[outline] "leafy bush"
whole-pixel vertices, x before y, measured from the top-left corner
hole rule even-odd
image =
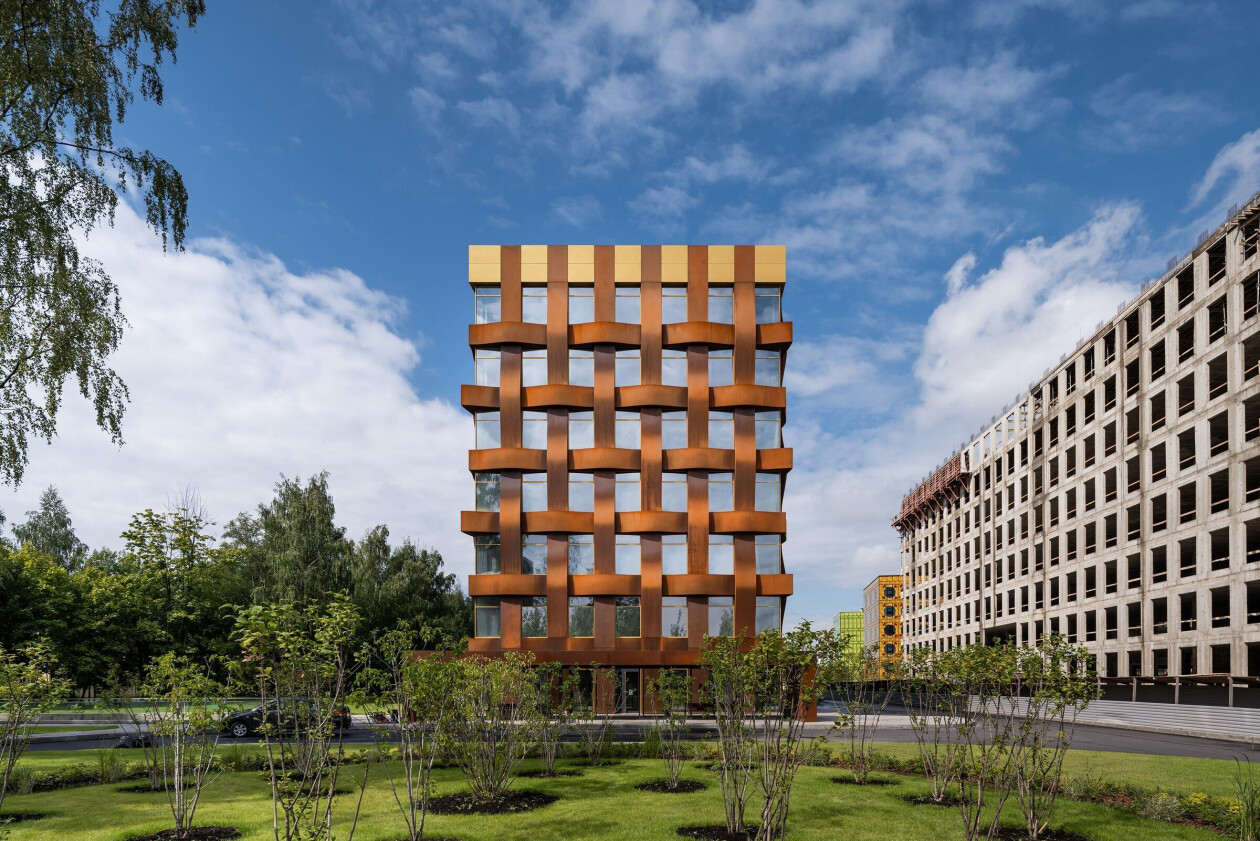
[[[1139,798],[1134,805],[1134,812],[1140,816],[1145,818],[1167,822],[1174,821],[1184,816],[1184,810],[1180,799],[1174,794],[1162,791],[1157,791]]]

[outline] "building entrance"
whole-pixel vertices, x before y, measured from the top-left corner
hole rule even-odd
[[[637,714],[641,712],[640,691],[640,671],[636,668],[620,668],[618,672],[618,696],[617,713]]]

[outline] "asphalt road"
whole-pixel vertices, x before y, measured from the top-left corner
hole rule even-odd
[[[1188,736],[1156,733],[1095,725],[1077,725],[1072,745],[1076,749],[1182,757],[1228,759],[1244,756],[1248,749],[1243,743]],[[114,737],[77,741],[32,743],[28,749],[34,751],[59,750],[95,750],[112,747],[118,739]],[[877,728],[873,741],[879,742],[912,744],[915,738],[910,728]],[[365,745],[374,743],[376,734],[367,726],[356,726],[343,733],[344,744]],[[638,741],[641,725],[633,720],[618,719],[614,727],[617,740]],[[257,744],[258,736],[237,739],[224,735],[219,744]]]

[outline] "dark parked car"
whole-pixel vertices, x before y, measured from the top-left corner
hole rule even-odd
[[[226,716],[223,723],[223,730],[238,738],[256,734],[265,723],[282,726],[287,730],[295,729],[296,720],[293,715],[278,716],[274,704],[269,703]],[[335,728],[342,729],[349,728],[352,722],[350,708],[340,705],[332,710],[332,723]]]
[[[139,733],[125,733],[119,737],[118,741],[113,747],[123,749],[146,748],[154,746],[155,740],[152,734],[147,732],[141,732]]]

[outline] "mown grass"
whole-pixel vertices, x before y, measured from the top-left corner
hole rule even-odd
[[[582,769],[583,777],[517,780],[516,787],[559,795],[560,801],[531,813],[491,816],[430,816],[427,833],[457,837],[466,841],[536,841],[540,839],[675,839],[678,826],[719,823],[723,813],[717,773],[690,765],[683,777],[707,783],[707,791],[679,796],[635,791],[634,784],[662,778],[664,765],[657,760],[627,760],[611,766]],[[789,837],[801,841],[830,841],[839,837],[856,841],[945,841],[962,837],[957,809],[906,804],[901,796],[927,793],[927,784],[916,778],[901,776],[899,785],[863,788],[830,782],[841,772],[834,768],[803,768],[793,792]],[[170,827],[170,818],[163,794],[119,793],[117,784],[7,797],[4,812],[47,812],[47,819],[12,826],[12,841],[120,841]],[[271,812],[266,783],[256,772],[222,774],[206,791],[196,823],[235,825],[247,841],[263,841],[271,837]],[[1062,801],[1053,824],[1097,841],[1128,841],[1135,838],[1205,841],[1221,836],[1189,826],[1160,823],[1096,805]],[[361,841],[395,841],[402,833],[402,825],[381,765],[373,766],[356,837]],[[1166,788],[1184,790],[1173,771],[1160,775],[1157,757],[1146,769],[1143,757],[1110,754],[1118,777],[1127,760],[1136,761],[1147,784],[1159,776]],[[1193,779],[1213,786],[1227,780],[1233,764],[1211,760],[1185,760],[1196,769]],[[446,768],[435,773],[437,795],[465,790],[461,773]],[[336,800],[343,833],[353,805],[353,794]],[[28,755],[52,766],[76,759],[71,752],[55,752],[58,756]],[[344,768],[339,785],[348,787],[362,766]],[[1017,808],[1012,801],[1007,819],[1014,826],[1018,821]],[[80,753],[76,761],[91,761]]]

